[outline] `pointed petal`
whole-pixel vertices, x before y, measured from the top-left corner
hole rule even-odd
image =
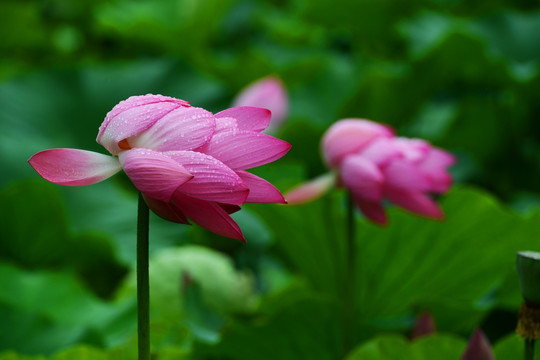
[[[179,187],[178,190],[190,196],[205,200],[237,205],[241,205],[245,202],[249,192],[248,188],[237,174],[223,163],[209,155],[197,152],[189,151],[176,151],[172,152],[165,152],[164,154],[179,163],[193,175],[193,179]]]
[[[436,333],[436,326],[433,317],[428,311],[421,313],[416,320],[416,323],[411,335],[411,338],[414,339],[424,336]]]
[[[278,77],[270,76],[259,80],[249,85],[240,92],[235,98],[233,102],[233,106],[252,106],[269,109],[272,114],[271,125],[273,129],[281,125],[287,116],[289,104],[288,96],[282,81]]]
[[[437,219],[442,219],[444,215],[438,206],[437,203],[428,196],[421,192],[404,190],[395,188],[384,188],[385,195],[394,203],[417,214]]]
[[[145,201],[151,210],[157,215],[164,219],[172,222],[184,224],[191,225],[185,215],[177,208],[170,202],[165,202],[151,198],[143,194]]]
[[[160,151],[191,150],[198,148],[208,142],[214,133],[216,126],[215,120],[213,114],[201,108],[193,107],[178,107],[160,118],[149,128],[145,131],[134,137],[129,138],[129,144],[133,147],[140,147]]]
[[[396,188],[412,191],[430,191],[431,185],[428,178],[420,168],[416,165],[407,160],[395,160],[382,169],[383,171],[386,185]]]
[[[365,216],[365,217],[374,222],[378,224],[383,226],[388,224],[388,220],[383,206],[378,202],[369,202],[362,198],[353,196],[353,200],[360,210]]]
[[[277,160],[286,154],[292,145],[284,141],[265,134],[248,131],[230,131],[220,133],[214,136],[201,150],[219,160],[234,170],[243,170],[259,166]]]
[[[244,171],[237,171],[237,173],[245,184],[249,187],[249,193],[246,202],[251,203],[286,203],[285,199],[278,189],[273,186],[272,184],[261,178],[248,172]]]
[[[454,156],[442,150],[433,147],[424,160],[419,165],[426,175],[431,185],[430,191],[437,193],[445,193],[452,184],[452,178],[446,169],[455,162]]]
[[[344,119],[335,123],[326,131],[321,142],[323,155],[328,165],[333,168],[338,167],[346,155],[356,154],[368,145],[373,140],[380,137],[393,137],[393,131],[388,127],[368,120],[360,119]]]
[[[259,132],[265,129],[271,121],[271,111],[265,108],[246,106],[240,106],[227,109],[215,114],[216,119],[217,118],[231,117],[237,120],[239,129]]]
[[[312,201],[318,198],[328,191],[335,183],[335,174],[330,172],[329,172],[294,188],[285,194],[285,197],[288,204],[294,204],[292,205],[302,204],[307,202]]]
[[[131,97],[115,106],[107,115],[99,130],[97,141],[113,154],[117,154],[122,150],[118,145],[118,143],[130,137],[138,135],[152,126],[158,120],[173,110],[180,107],[189,107],[188,103],[184,101],[158,95],[146,95],[142,96]]]
[[[183,184],[194,177],[187,170],[174,160],[166,156],[162,153],[146,149],[137,148],[120,153],[119,158],[123,168],[126,173],[137,188],[148,197],[162,201],[169,202],[174,192]]]
[[[121,168],[119,161],[114,157],[84,150],[63,148],[45,150],[37,153],[28,160],[31,166],[45,179],[56,184],[71,186],[81,186],[93,184],[104,180],[118,172]]]
[[[181,192],[177,192],[174,196],[173,201],[174,205],[191,220],[198,225],[206,229],[219,235],[243,241],[245,241],[244,237],[238,225],[219,204],[194,198],[186,195]]]
[[[488,339],[480,329],[477,329],[473,334],[466,349],[461,358],[461,360],[495,360],[494,354]]]
[[[340,175],[343,185],[349,189],[353,193],[355,197],[360,197],[370,202],[380,202],[382,198],[382,193],[384,177],[380,170],[375,164],[359,155],[347,156],[342,163]]]
[[[221,208],[227,212],[227,214],[231,214],[241,210],[241,207],[237,205],[227,204],[218,203],[218,204]]]

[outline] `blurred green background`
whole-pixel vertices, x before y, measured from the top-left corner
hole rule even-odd
[[[249,243],[220,238],[199,228],[173,224],[151,217],[152,339],[156,359],[391,359],[458,358],[474,328],[482,327],[494,345],[498,359],[515,359],[522,346],[513,334],[520,298],[514,264],[516,250],[540,250],[540,126],[540,1],[362,0],[353,1],[299,0],[248,1],[236,0],[41,0],[2,0],[0,8],[0,359],[135,359],[135,294],[134,281],[136,193],[124,175],[88,187],[70,188],[52,185],[40,178],[26,162],[31,155],[46,148],[69,147],[105,152],[94,140],[105,114],[118,102],[132,95],[155,93],[181,98],[215,112],[229,107],[234,95],[250,82],[267,75],[281,76],[291,98],[288,120],[275,134],[294,145],[287,157],[255,171],[284,190],[326,171],[319,155],[319,139],[330,124],[343,117],[363,117],[392,125],[400,135],[425,139],[456,154],[459,162],[451,170],[458,185],[440,201],[448,217],[442,223],[421,219],[395,208],[390,210],[391,224],[386,228],[375,227],[358,216],[358,259],[353,349],[343,348],[341,300],[344,280],[344,198],[340,191],[301,207],[267,205],[247,206],[235,216]],[[433,314],[440,334],[412,343],[405,339],[417,315],[426,310]]]

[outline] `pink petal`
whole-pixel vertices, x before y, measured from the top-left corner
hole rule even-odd
[[[367,146],[370,142],[379,137],[393,137],[393,131],[389,128],[385,126],[368,120],[360,119],[343,119],[333,124],[325,133],[322,140],[322,149],[323,155],[328,165],[333,168],[338,167],[345,156],[355,154]]]
[[[395,145],[400,149],[402,153],[404,158],[414,163],[422,162],[427,155],[431,149],[431,145],[424,140],[399,137],[394,139]]]
[[[249,193],[246,202],[251,203],[286,203],[286,202],[280,191],[271,184],[265,180],[257,176],[245,171],[237,171],[237,173],[245,184],[249,187]]]
[[[242,170],[251,168],[265,164],[279,159],[289,151],[291,145],[284,141],[265,134],[249,131],[230,131],[228,132],[222,132],[216,135],[200,150],[216,158],[234,170]]]
[[[237,95],[233,102],[234,106],[252,106],[269,109],[272,114],[271,126],[275,128],[282,124],[288,112],[288,96],[281,80],[276,77],[266,77],[255,82],[249,85]]]
[[[447,167],[451,166],[455,162],[455,158],[450,154],[442,150],[433,147],[424,160],[418,165],[426,174],[431,185],[430,191],[438,193],[445,193],[452,184],[452,179],[447,171]]]
[[[121,168],[119,161],[113,157],[89,151],[74,149],[61,148],[57,149],[50,149],[39,152],[34,155],[28,160],[31,166],[45,179],[56,184],[71,186],[81,186],[93,184],[106,179],[118,172]]]
[[[398,205],[415,213],[429,217],[439,219],[443,218],[444,215],[436,203],[429,196],[417,191],[411,191],[395,188],[385,188],[385,195],[393,202]]]
[[[131,97],[115,106],[107,115],[99,130],[97,141],[113,154],[117,154],[122,150],[118,145],[119,142],[128,138],[139,134],[152,126],[158,120],[173,110],[180,107],[189,107],[188,103],[182,100],[156,95],[139,96]]]
[[[187,170],[174,160],[166,156],[162,153],[147,149],[137,148],[120,153],[119,158],[124,170],[135,186],[148,197],[158,200],[166,202],[170,201],[174,193],[180,186],[194,177]]]
[[[227,214],[231,214],[241,210],[241,207],[237,205],[227,204],[218,203],[218,204],[221,208],[227,212]]]
[[[346,187],[357,197],[363,198],[367,201],[376,203],[381,201],[382,197],[382,187],[384,179],[383,175],[379,169],[375,164],[359,155],[347,156],[342,163],[340,175],[342,183]]]
[[[382,205],[378,202],[371,202],[367,201],[362,198],[353,196],[353,200],[363,214],[370,220],[381,225],[387,225],[388,221],[385,211]]]
[[[231,117],[221,117],[219,118],[215,118],[216,124],[216,128],[214,134],[215,135],[221,132],[233,130],[239,130],[239,128],[238,123],[236,119]]]
[[[194,198],[186,195],[181,192],[177,192],[174,196],[173,201],[174,205],[191,220],[195,223],[219,235],[243,241],[245,241],[241,230],[237,224],[220,205],[214,202],[210,202]]]
[[[358,153],[363,157],[381,167],[385,166],[392,161],[396,159],[403,158],[403,155],[401,151],[394,141],[395,138],[383,138],[381,137],[376,139],[371,142],[362,150]]]
[[[287,199],[287,203],[295,205],[298,204],[302,204],[307,202],[312,201],[320,197],[330,189],[335,183],[335,174],[330,172],[320,176],[296,187],[291,190],[285,194],[285,198]]]
[[[494,354],[488,339],[480,329],[477,329],[473,334],[466,349],[461,358],[461,360],[495,360]]]
[[[166,202],[154,199],[147,196],[143,194],[145,201],[151,210],[157,215],[164,219],[172,222],[184,224],[191,225],[185,215],[175,206],[170,202]]]
[[[223,118],[228,117],[235,118],[238,123],[238,128],[242,130],[247,130],[259,132],[265,129],[268,125],[271,119],[271,114],[270,110],[263,108],[247,106],[240,106],[227,109],[215,114],[215,118]]]
[[[248,187],[242,180],[237,173],[218,160],[209,155],[197,152],[189,151],[175,151],[163,153],[180,164],[194,176],[193,179],[179,187],[178,190],[190,196],[204,200],[230,204],[240,205],[244,203],[249,193]]]
[[[386,185],[391,187],[414,191],[430,191],[431,185],[425,173],[416,165],[407,160],[398,159],[389,163],[388,166],[382,168]]]
[[[213,114],[201,108],[193,107],[178,107],[165,115],[155,122],[150,128],[136,136],[128,139],[129,143],[132,147],[140,147],[160,151],[192,150],[201,146],[208,142],[214,133],[216,126],[215,120]]]

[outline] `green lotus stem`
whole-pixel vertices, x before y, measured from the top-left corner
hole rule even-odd
[[[356,237],[355,206],[351,195],[349,193],[347,208],[347,221],[346,244],[346,264],[345,268],[346,272],[345,277],[344,306],[343,332],[344,344],[344,353],[345,355],[352,349],[352,339],[354,315],[354,307],[355,301],[354,297],[355,285],[356,255],[356,245],[355,241]]]
[[[535,345],[535,340],[533,339],[525,339],[525,343],[524,360],[532,360],[534,359]]]
[[[142,193],[139,193],[138,208],[137,233],[137,303],[138,325],[138,360],[150,360],[150,340],[149,317],[149,209],[143,197]]]

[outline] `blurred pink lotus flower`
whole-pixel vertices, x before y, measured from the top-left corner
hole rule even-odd
[[[480,329],[476,329],[469,341],[468,345],[463,354],[460,360],[494,360],[495,358],[491,345],[489,341],[485,335]]]
[[[272,114],[271,121],[269,127],[271,130],[279,128],[284,121],[288,113],[289,104],[287,92],[280,78],[269,76],[256,81],[250,84],[246,87],[237,95],[233,101],[233,106],[251,106],[269,109]]]
[[[280,158],[291,148],[289,143],[261,133],[270,121],[270,110],[253,107],[238,107],[225,110],[214,115],[204,109],[190,106],[188,102],[170,97],[149,94],[142,96],[133,96],[115,106],[107,115],[99,130],[97,141],[110,152],[111,156],[84,150],[61,148],[41,151],[31,157],[28,162],[45,179],[56,184],[72,186],[90,185],[104,180],[123,169],[138,190],[142,192],[148,205],[157,215],[174,222],[189,224],[189,220],[217,234],[245,241],[241,230],[229,214],[239,210],[239,206],[246,202],[261,203],[273,202],[284,203],[284,197],[272,184],[244,170],[271,162]]]
[[[333,124],[324,135],[322,141],[322,152],[326,163],[337,175],[334,182],[331,176],[325,175],[292,190],[285,196],[290,204],[300,203],[310,201],[323,194],[334,184],[347,188],[357,206],[368,219],[383,225],[388,222],[382,202],[385,197],[398,205],[415,213],[432,218],[443,218],[443,213],[429,195],[447,192],[452,180],[446,169],[454,163],[454,157],[446,151],[433,147],[425,140],[395,137],[393,130],[388,127],[368,120],[358,119],[344,119]]]
[[[417,317],[415,325],[411,333],[411,339],[413,340],[418,338],[436,333],[436,326],[435,321],[433,317],[430,312],[427,311],[422,313]]]

